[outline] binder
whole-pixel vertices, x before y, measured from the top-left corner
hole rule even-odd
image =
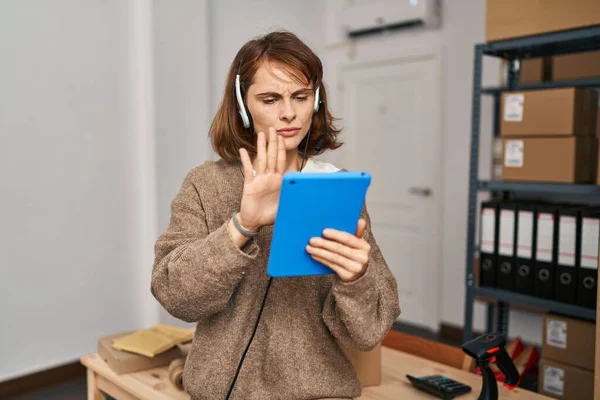
[[[569,206],[560,206],[558,213],[558,255],[556,267],[555,284],[555,299],[558,301],[573,304],[577,304],[577,295],[579,260],[577,250],[579,247],[580,233],[580,209]]]
[[[600,234],[600,207],[590,207],[582,210],[581,237],[579,248],[580,260],[580,264],[577,294],[577,304],[589,308],[596,308],[598,269],[598,261]]]
[[[498,235],[497,258],[497,287],[506,290],[515,291],[516,276],[515,255],[516,204],[511,202],[503,202],[499,204],[499,226]]]
[[[481,204],[480,223],[480,267],[479,286],[496,287],[496,277],[497,263],[496,259],[497,251],[498,219],[498,201],[486,201]]]
[[[534,204],[528,204],[522,203],[517,205],[517,218],[516,259],[515,263],[516,267],[516,274],[515,291],[525,294],[534,295],[534,275],[535,260],[534,256],[535,252],[537,221],[535,217],[536,208]]]
[[[557,211],[556,207],[549,205],[539,205],[536,211],[536,218],[537,222],[535,259],[534,294],[535,296],[547,299],[554,299],[555,291],[554,284],[557,248],[556,244],[558,224],[556,222]]]

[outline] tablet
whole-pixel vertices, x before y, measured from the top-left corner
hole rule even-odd
[[[349,172],[343,171],[334,173],[304,172],[288,173],[284,175],[273,233],[267,269],[267,274],[272,277],[291,277],[334,274],[330,268],[312,259],[305,249],[311,237],[321,237],[324,229],[331,228],[354,234],[365,202],[367,191],[372,178],[368,172]]]

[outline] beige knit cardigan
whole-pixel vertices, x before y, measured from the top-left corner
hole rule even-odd
[[[269,279],[266,270],[273,227],[265,227],[240,250],[234,243],[226,228],[232,213],[240,207],[243,184],[243,175],[239,164],[230,164],[220,160],[207,162],[188,173],[171,205],[171,216],[169,225],[156,242],[151,284],[152,294],[171,315],[182,320],[196,323],[193,344],[185,366],[183,380],[185,388],[193,399],[225,399],[255,324]],[[334,275],[273,279],[256,334],[248,351],[230,399],[297,399],[352,398],[361,395],[361,387],[351,363],[340,347],[339,342],[365,352],[380,343],[400,313],[397,284],[387,265],[371,232],[366,207],[362,212],[368,223],[363,237],[373,246],[365,275],[347,284]]]

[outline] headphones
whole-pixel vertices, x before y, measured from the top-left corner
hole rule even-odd
[[[239,71],[235,80],[235,94],[238,105],[238,109],[244,128],[249,129],[253,134],[254,130],[253,120],[249,111],[243,100],[243,92],[241,86]],[[327,124],[325,110],[323,106],[324,134],[315,146],[315,150],[319,152],[324,145],[327,134]],[[315,90],[315,99],[313,107],[313,115],[317,113],[321,107],[325,102],[321,100],[319,95],[320,87]],[[307,137],[307,140],[310,136],[310,130]]]

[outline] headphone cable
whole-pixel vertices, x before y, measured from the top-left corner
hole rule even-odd
[[[226,396],[226,400],[230,398],[234,387],[239,375],[243,362],[253,340],[257,330],[262,314],[273,278],[271,277],[269,280],[261,305],[259,313],[256,321],[254,327],[251,337],[244,351],[240,361],[237,368],[235,375],[231,384],[228,392]]]

